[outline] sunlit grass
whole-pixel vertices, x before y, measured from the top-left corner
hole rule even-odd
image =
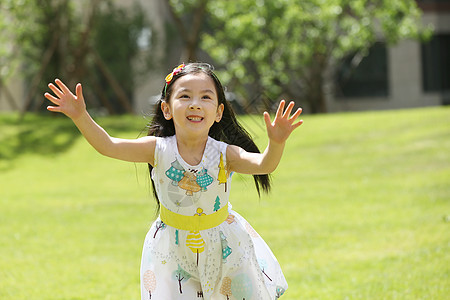
[[[283,299],[446,299],[450,293],[450,202],[450,109],[446,107],[392,111],[303,116],[305,123],[288,142],[283,159],[273,177],[273,192],[259,201],[250,177],[235,175],[230,199],[234,208],[249,220],[270,246],[281,264],[290,286]],[[100,157],[82,138],[68,119],[28,115],[22,122],[14,115],[0,115],[0,299],[139,299],[139,267],[142,244],[146,232],[154,217],[154,209],[146,167]],[[111,134],[134,139],[145,126],[144,118],[125,116],[98,120]],[[241,119],[263,148],[266,142],[262,117],[248,116]]]

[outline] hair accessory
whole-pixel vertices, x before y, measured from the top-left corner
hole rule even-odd
[[[182,71],[185,66],[184,62],[183,64],[181,64],[177,67],[173,69],[173,71],[166,76],[165,79],[164,94],[163,96],[165,97],[166,93],[167,87],[171,82],[173,78],[173,76],[177,74]]]
[[[167,75],[165,79],[166,85],[170,84],[170,83],[172,80],[174,75],[175,75],[182,71],[185,66],[184,62],[182,65],[181,63],[178,67],[174,68],[172,72]]]

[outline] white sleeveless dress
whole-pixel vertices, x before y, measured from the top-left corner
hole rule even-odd
[[[166,224],[159,218],[153,223],[145,239],[141,263],[141,299],[167,300],[172,299],[229,299],[261,300],[278,299],[288,287],[278,262],[265,242],[244,218],[232,210],[228,201],[231,179],[226,173],[226,152],[227,144],[208,138],[201,162],[196,166],[188,165],[179,154],[175,136],[157,139],[155,154],[155,163],[152,176],[161,205],[172,212],[188,216],[211,214],[228,204],[229,215],[226,221],[215,227],[197,232],[177,229]]]

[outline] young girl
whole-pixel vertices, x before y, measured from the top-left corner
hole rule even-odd
[[[77,84],[75,96],[59,79],[48,85],[57,97],[46,92],[45,97],[56,105],[47,107],[50,111],[63,113],[70,117],[90,144],[103,155],[127,161],[148,163],[155,195],[160,213],[148,232],[144,243],[141,265],[141,299],[245,299],[266,300],[279,298],[288,287],[278,262],[267,245],[247,221],[232,209],[228,200],[232,173],[236,172],[254,175],[257,190],[269,191],[270,185],[268,174],[274,171],[281,158],[285,142],[293,130],[301,125],[302,121],[297,121],[301,108],[291,115],[294,105],[292,101],[285,110],[285,102],[281,100],[273,123],[267,111],[263,114],[269,139],[268,146],[262,154],[246,132],[238,123],[225,97],[222,85],[208,64],[193,63],[178,66],[167,77],[155,115],[150,125],[149,135],[135,140],[120,139],[109,136],[87,113],[81,84]]]

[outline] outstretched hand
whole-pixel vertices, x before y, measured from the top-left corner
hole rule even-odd
[[[79,117],[86,111],[86,107],[84,99],[82,92],[82,87],[80,83],[77,84],[76,89],[75,96],[60,79],[55,80],[56,85],[52,83],[49,83],[48,86],[53,92],[57,96],[55,97],[49,93],[45,93],[44,96],[54,104],[57,106],[48,106],[47,109],[53,112],[60,112],[64,114],[73,120]]]
[[[282,100],[279,105],[275,118],[273,122],[271,121],[270,116],[268,112],[264,112],[264,118],[266,125],[268,136],[271,141],[281,144],[285,142],[290,135],[294,129],[298,128],[304,122],[301,120],[296,123],[295,122],[300,115],[303,109],[299,108],[295,112],[291,117],[291,113],[295,104],[292,100],[284,111],[285,103],[286,101]]]

